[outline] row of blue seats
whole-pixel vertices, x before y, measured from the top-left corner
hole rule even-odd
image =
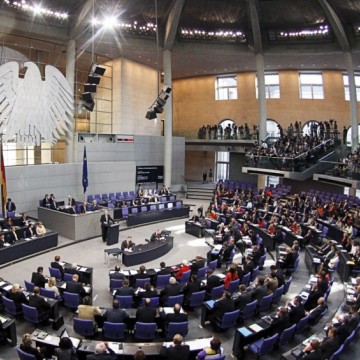
[[[139,196],[134,192],[136,191],[124,191],[122,192],[115,192],[117,193],[112,192],[108,194],[106,193],[101,194],[89,195],[87,196],[87,200],[88,202],[92,202],[93,200],[102,201],[109,201],[124,200],[129,200],[137,198]],[[160,194],[160,190],[159,189],[155,189],[154,191],[153,189],[153,194],[159,195]]]

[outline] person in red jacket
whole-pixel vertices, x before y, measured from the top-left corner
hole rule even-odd
[[[183,260],[179,269],[175,276],[177,280],[180,280],[182,276],[183,273],[188,271],[190,270],[190,266],[187,260]]]

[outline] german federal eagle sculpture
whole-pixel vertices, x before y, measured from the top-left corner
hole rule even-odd
[[[74,110],[73,99],[73,90],[63,74],[55,67],[48,65],[45,66],[45,80],[42,79],[39,69],[35,63],[29,62],[23,63],[26,70],[25,74],[23,78],[19,77],[19,64],[16,62],[8,62],[0,67],[0,131],[3,135],[3,141],[7,142],[11,140],[15,140],[17,144],[27,146],[40,145],[42,139],[48,143],[53,144],[59,139],[61,135],[67,135],[71,130]]]

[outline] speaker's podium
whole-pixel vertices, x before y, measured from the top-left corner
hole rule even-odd
[[[112,245],[118,243],[119,241],[119,223],[116,223],[112,224],[108,227],[107,238],[106,244],[108,245]]]

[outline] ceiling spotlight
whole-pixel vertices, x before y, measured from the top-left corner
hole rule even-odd
[[[88,75],[87,83],[94,84],[98,85],[100,82],[100,77],[96,75]]]
[[[96,84],[93,84],[88,83],[84,84],[84,91],[86,92],[95,93],[97,88]]]
[[[83,92],[85,93],[81,94],[82,101],[87,102],[92,102],[93,100],[92,96],[90,92]]]
[[[157,114],[156,114],[155,110],[151,109],[150,108],[147,112],[145,117],[147,118],[145,119],[152,120],[157,118]]]
[[[155,107],[154,105],[154,109],[155,113],[163,113],[164,110],[162,106],[158,103]]]
[[[94,74],[101,76],[103,76],[106,70],[105,68],[100,66],[96,64],[93,64],[92,68],[91,73]]]

